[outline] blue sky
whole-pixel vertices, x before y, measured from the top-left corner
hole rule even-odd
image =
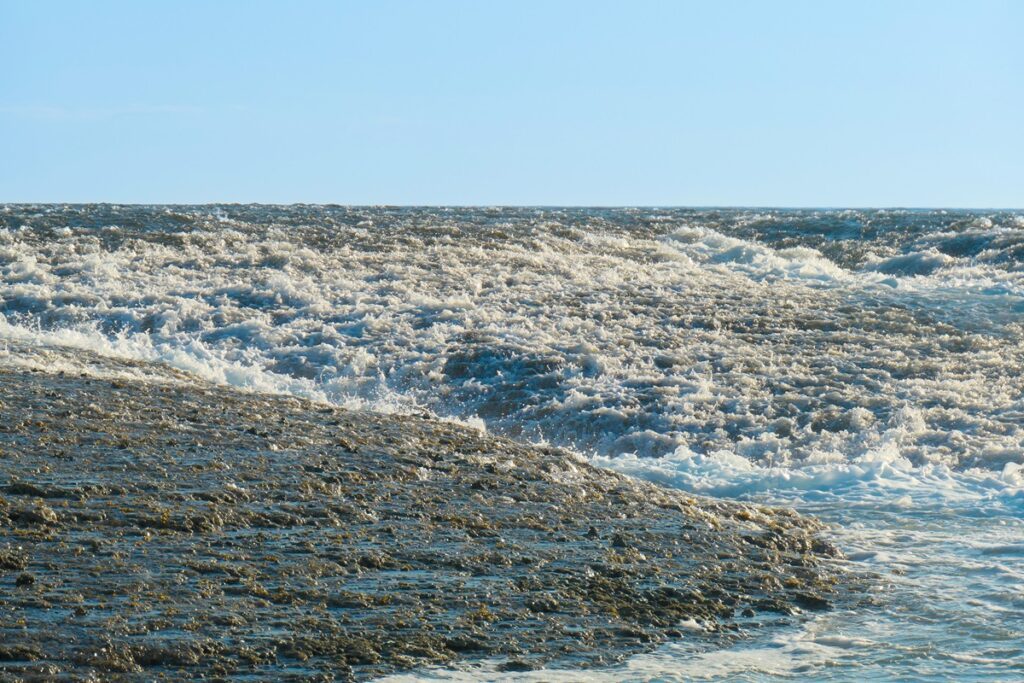
[[[767,2],[517,1],[414,2],[218,1],[0,1],[0,201],[212,202],[216,201],[459,204],[875,206],[1022,207],[1024,199],[1024,1]]]

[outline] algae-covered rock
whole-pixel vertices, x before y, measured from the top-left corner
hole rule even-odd
[[[0,397],[8,427],[0,435],[4,466],[0,477],[0,673],[25,677],[46,674],[139,680],[212,677],[262,679],[335,677],[362,679],[399,670],[476,658],[503,658],[505,671],[607,663],[682,636],[679,623],[690,624],[685,637],[729,642],[744,615],[825,609],[837,594],[829,557],[834,552],[814,522],[790,512],[697,498],[591,467],[563,450],[531,447],[432,419],[345,411],[285,397],[246,393],[210,386],[176,372],[147,368],[159,382],[0,370]],[[105,373],[128,375],[132,365],[97,358],[90,361]]]

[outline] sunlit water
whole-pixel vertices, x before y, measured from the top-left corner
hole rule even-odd
[[[215,382],[388,411],[425,411],[526,440],[552,443],[577,450],[604,466],[698,493],[792,505],[829,522],[852,567],[878,573],[869,605],[762,632],[723,652],[682,640],[592,677],[658,679],[1016,680],[1024,674],[1024,217],[1014,212],[462,209],[211,207],[9,206],[0,208],[0,339],[78,346],[117,356],[167,363]],[[442,678],[486,677],[486,669],[422,674]],[[0,362],[31,365],[42,362],[0,350]],[[573,678],[574,673],[544,671],[523,679]]]

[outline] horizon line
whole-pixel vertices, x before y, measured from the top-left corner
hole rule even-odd
[[[1024,211],[1024,207],[968,206],[861,205],[809,205],[725,204],[554,204],[446,203],[431,204],[417,203],[375,203],[307,202],[213,201],[191,202],[47,201],[0,201],[0,206],[116,206],[141,207],[257,206],[276,207],[314,206],[323,207],[366,208],[389,208],[412,209],[418,208],[535,209],[627,209],[706,210],[726,209],[799,211],[804,210],[822,210],[827,211],[856,210],[955,211]]]

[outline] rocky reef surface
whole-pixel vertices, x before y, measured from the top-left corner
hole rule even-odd
[[[170,369],[92,357],[90,374],[56,370],[71,352],[80,360],[85,352],[47,351],[55,362],[5,364],[0,379],[0,678],[134,680],[207,678],[325,680],[363,679],[422,666],[499,659],[504,670],[607,664],[674,638],[733,639],[767,621],[827,607],[840,594],[832,547],[821,538],[819,525],[790,511],[697,498],[594,468],[563,450],[533,447],[436,420],[337,409],[284,396],[256,394],[210,385]]]

